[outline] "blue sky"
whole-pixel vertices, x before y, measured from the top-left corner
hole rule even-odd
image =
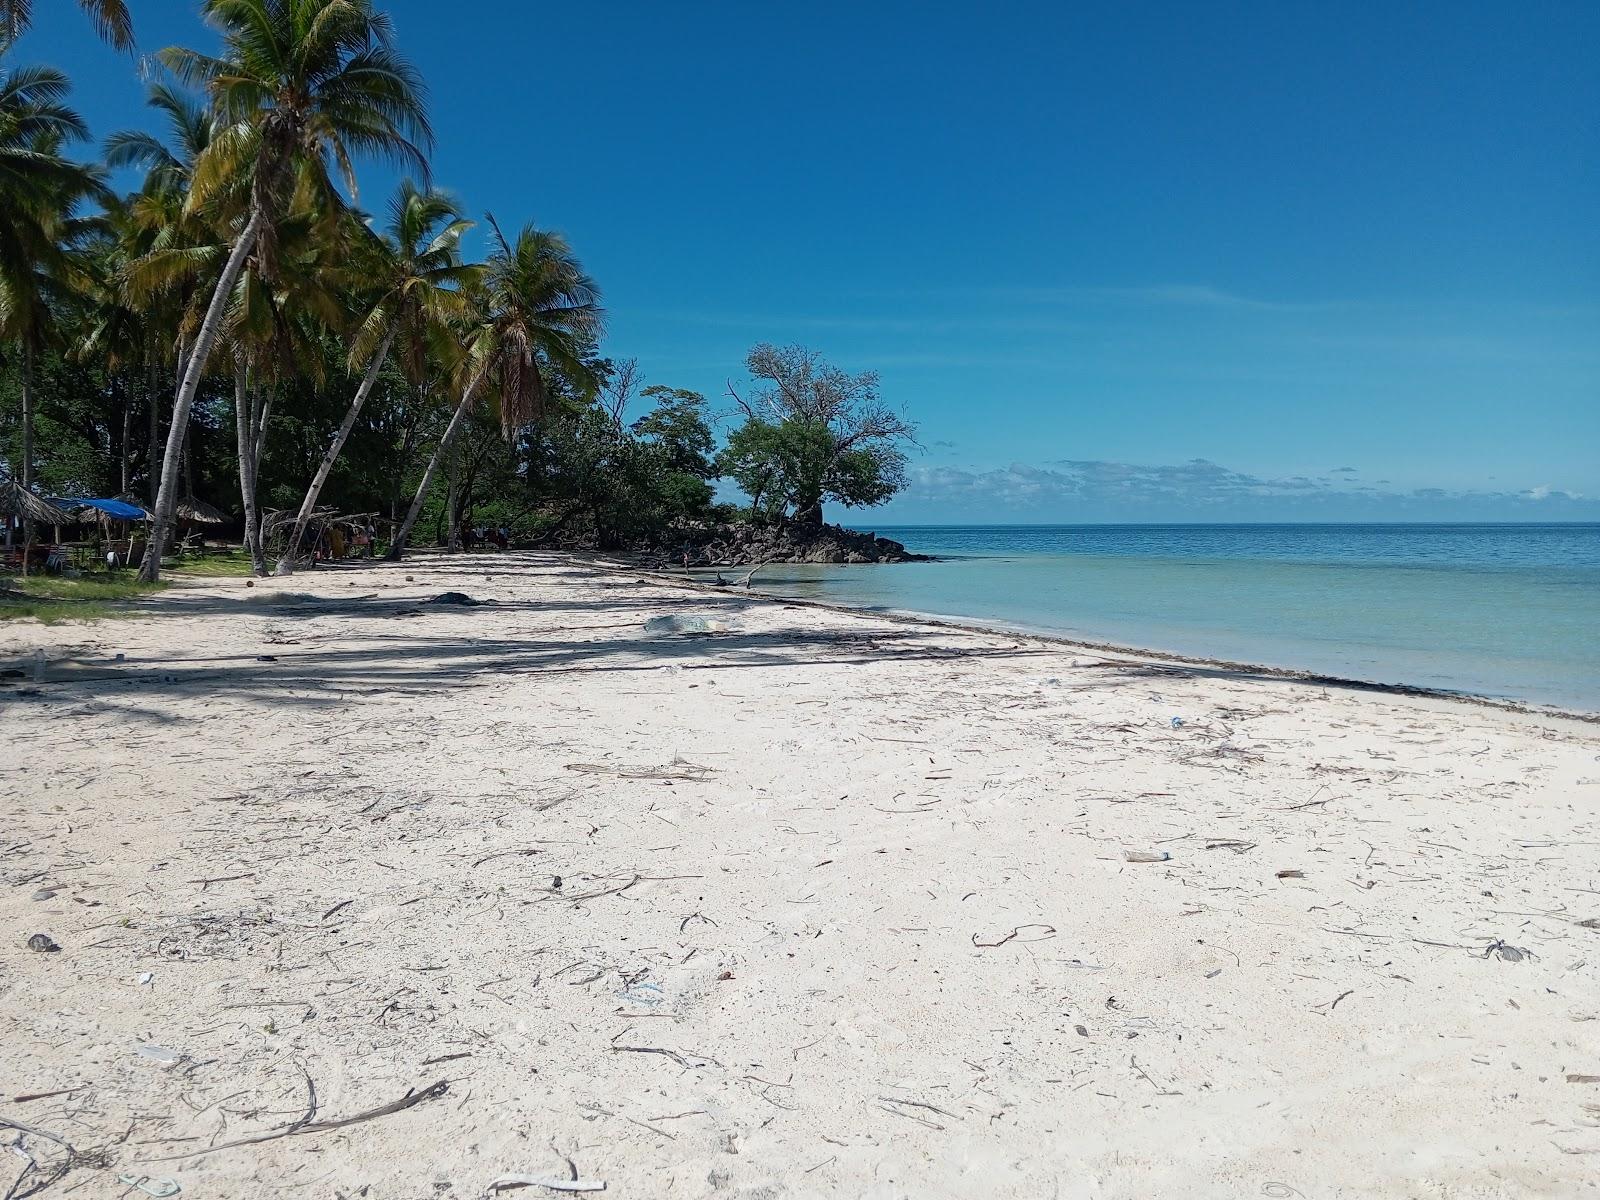
[[[609,355],[637,357],[648,380],[721,395],[754,341],[803,342],[853,370],[878,369],[884,393],[922,427],[909,492],[865,521],[1600,519],[1600,70],[1600,5],[1588,3],[1064,3],[550,4],[390,0],[402,44],[430,80],[438,182],[511,225],[528,218],[566,230],[607,293]],[[75,6],[54,0],[16,55],[65,67],[97,135],[146,121],[132,63],[95,44]],[[211,43],[188,0],[134,0],[142,47]],[[378,204],[391,176],[372,167],[362,199]]]

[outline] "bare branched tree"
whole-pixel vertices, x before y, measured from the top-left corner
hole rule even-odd
[[[634,398],[641,378],[637,359],[629,358],[616,364],[612,374],[602,391],[601,402],[619,432],[623,430],[626,409]]]

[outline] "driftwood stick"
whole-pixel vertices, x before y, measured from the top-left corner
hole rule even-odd
[[[721,1066],[716,1060],[704,1055],[692,1055],[704,1061],[694,1063],[688,1055],[666,1048],[620,1045],[614,1045],[609,1048],[615,1052],[630,1052],[662,1055],[671,1059],[684,1067],[694,1069],[708,1064]]]
[[[430,1100],[442,1097],[448,1090],[448,1080],[440,1080],[419,1091],[411,1091],[400,1099],[346,1118],[311,1123],[302,1121],[279,1130],[236,1140],[199,1150],[144,1160],[152,1162],[173,1161],[197,1157],[233,1148],[266,1142],[292,1136],[329,1132],[359,1123],[395,1114]],[[315,1111],[314,1087],[312,1087],[311,1111]]]
[[[584,893],[568,895],[553,892],[545,896],[541,900],[565,900],[572,903],[576,903],[604,896],[619,894],[631,888],[640,882],[643,877],[635,874],[629,881],[619,886],[604,888]]]
[[[29,1164],[12,1184],[6,1193],[5,1200],[16,1200],[43,1193],[64,1177],[74,1166],[79,1156],[78,1151],[63,1138],[50,1132],[13,1119],[0,1117],[0,1128],[11,1128],[28,1135],[54,1143],[65,1152],[65,1157],[46,1172],[32,1156],[23,1151],[20,1156],[27,1158]],[[39,1172],[41,1177],[27,1186],[23,1187],[32,1172]]]

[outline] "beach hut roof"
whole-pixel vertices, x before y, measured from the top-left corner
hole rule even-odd
[[[102,515],[118,520],[147,520],[148,514],[142,507],[120,499],[69,497],[52,499],[52,503],[81,520],[97,519]]]
[[[222,524],[227,522],[228,516],[214,506],[193,496],[185,496],[177,501],[174,514],[180,519],[191,523],[206,524]]]
[[[42,523],[55,524],[71,523],[72,517],[66,512],[24,488],[19,481],[11,477],[0,478],[0,516],[16,516]]]

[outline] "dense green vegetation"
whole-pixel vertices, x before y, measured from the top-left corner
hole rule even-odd
[[[488,256],[469,262],[462,243],[474,224],[461,202],[426,181],[431,140],[422,81],[395,44],[388,17],[366,0],[205,0],[201,8],[220,45],[160,49],[148,99],[166,132],[112,131],[98,148],[71,104],[71,82],[57,71],[18,60],[31,5],[0,0],[0,470],[41,495],[128,495],[155,513],[142,579],[157,579],[175,516],[193,496],[227,512],[253,571],[292,572],[326,513],[375,514],[394,555],[410,540],[461,545],[475,527],[507,528],[514,538],[617,547],[667,541],[675,528],[734,520],[820,522],[823,503],[878,504],[902,486],[910,426],[879,402],[875,375],[850,376],[800,348],[755,347],[722,450],[708,399],[661,383],[644,386],[634,362],[603,357],[600,291],[560,233],[484,219]],[[354,206],[356,163],[379,157],[410,174],[376,216]],[[116,0],[84,0],[85,34],[132,46],[137,11]],[[717,480],[725,478],[750,496],[748,510],[717,504]],[[143,177],[127,195],[109,186],[132,171]]]

